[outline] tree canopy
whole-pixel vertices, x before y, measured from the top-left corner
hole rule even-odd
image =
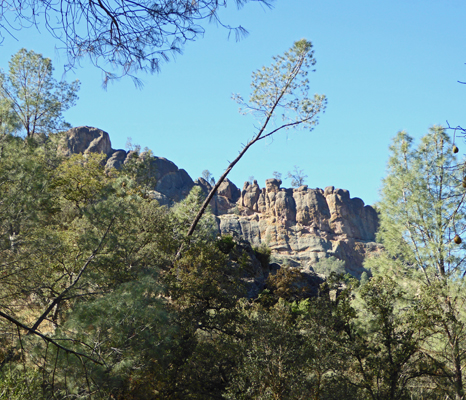
[[[463,168],[452,151],[453,146],[443,127],[434,125],[422,139],[417,148],[413,148],[413,139],[405,132],[399,132],[390,148],[391,156],[388,165],[388,176],[383,180],[382,199],[379,205],[381,212],[381,229],[379,234],[388,252],[421,272],[427,282],[437,275],[443,278],[464,273],[465,267],[464,244],[456,244],[454,240],[456,235],[461,236],[466,230],[466,210],[465,206],[466,194],[463,186],[464,174]]]
[[[146,0],[132,1],[114,0],[108,1],[92,0],[88,1],[36,0],[26,2],[18,0],[6,0],[0,4],[0,33],[4,39],[11,31],[37,25],[44,22],[47,29],[56,39],[62,42],[68,56],[68,67],[74,67],[81,57],[89,57],[91,61],[105,72],[105,81],[123,75],[132,75],[141,70],[150,72],[159,71],[161,62],[169,59],[170,54],[180,53],[186,42],[195,40],[204,33],[203,21],[212,21],[224,27],[238,39],[248,33],[242,26],[234,27],[223,24],[219,16],[219,10],[233,3],[239,8],[250,2],[257,2],[270,7],[274,0],[204,0],[200,1],[180,0]],[[113,66],[117,68],[116,75],[112,70]]]
[[[466,393],[463,371],[466,360],[464,349],[466,345],[464,305],[466,300],[464,281],[466,261],[464,245],[461,238],[466,228],[464,163],[458,161],[454,147],[442,126],[433,126],[421,140],[417,148],[413,148],[413,139],[405,132],[399,132],[392,143],[387,177],[383,180],[382,199],[379,205],[381,216],[379,237],[385,247],[385,252],[378,257],[367,260],[366,264],[380,279],[389,277],[394,280],[405,293],[404,299],[396,302],[405,307],[412,308],[418,326],[412,326],[412,332],[421,332],[424,337],[419,344],[419,355],[423,361],[418,366],[418,373],[432,376],[432,384],[449,398],[462,399]]]
[[[44,134],[53,133],[69,128],[69,124],[64,122],[62,113],[75,104],[79,87],[79,80],[69,84],[64,81],[58,82],[53,78],[53,69],[51,60],[33,51],[28,51],[23,48],[10,59],[8,74],[0,73],[0,112],[2,116],[0,123],[1,132],[8,133],[23,130],[28,138],[40,133]]]

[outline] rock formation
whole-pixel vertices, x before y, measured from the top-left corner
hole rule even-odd
[[[272,254],[287,263],[309,271],[320,259],[333,256],[346,262],[346,271],[357,277],[363,272],[362,262],[366,254],[380,250],[380,245],[375,243],[375,234],[378,224],[377,212],[358,198],[351,198],[348,191],[330,186],[324,189],[309,189],[306,185],[295,189],[281,189],[281,180],[267,179],[265,188],[260,188],[256,181],[251,185],[246,181],[237,204],[237,214],[224,214],[217,217],[221,233],[237,232],[245,239],[256,245],[265,244],[272,250]]]
[[[68,156],[72,154],[93,152],[106,154],[108,158],[105,165],[106,169],[114,168],[119,169],[129,160],[134,152],[120,149],[116,150],[112,149],[109,134],[102,130],[86,126],[82,126],[71,129],[64,133],[63,137],[59,145],[59,150],[63,155]],[[186,171],[177,167],[174,163],[162,157],[154,157],[153,162],[156,173],[156,179],[157,183],[151,195],[162,205],[170,205],[174,202],[182,200],[190,191],[194,185],[193,181]]]
[[[222,184],[211,202],[212,212],[216,215],[219,231],[223,234],[236,233],[254,245],[266,244],[271,250],[274,257],[282,263],[298,267],[305,271],[311,271],[319,260],[333,256],[345,262],[345,270],[358,278],[363,271],[362,262],[366,255],[380,250],[381,246],[374,241],[378,223],[377,212],[358,198],[351,198],[348,191],[330,186],[324,189],[309,189],[307,185],[294,189],[281,188],[282,180],[268,179],[262,189],[256,181],[252,184],[246,182],[241,191],[227,178]],[[85,127],[72,128],[65,134],[59,150],[68,156],[74,153],[101,152],[107,155],[106,168],[120,168],[133,155],[129,151],[112,149],[109,134],[97,128]],[[156,173],[157,182],[151,196],[162,205],[170,205],[183,199],[195,185],[200,186],[206,194],[212,189],[211,185],[202,178],[193,181],[186,171],[177,167],[174,163],[162,157],[154,157],[153,161]]]
[[[249,242],[241,238],[237,233],[233,233],[232,240],[235,245],[233,249],[229,253],[228,257],[231,264],[236,266],[241,263],[240,260],[246,253],[248,257],[248,267],[244,270],[242,279],[246,286],[248,298],[256,298],[266,287],[271,289],[267,281],[270,276],[276,276],[277,272],[281,269],[280,265],[276,263],[265,264],[259,260],[258,255]],[[290,287],[300,294],[300,298],[314,297],[318,295],[320,285],[324,282],[323,277],[309,271],[300,271],[296,278]]]
[[[222,182],[216,194],[210,203],[211,209],[213,214],[217,216],[225,214],[234,213],[236,208],[236,202],[240,199],[241,195],[241,191],[236,187],[236,185],[227,178]],[[206,196],[211,192],[212,186],[204,178],[200,177],[194,183],[202,188]]]
[[[73,128],[66,132],[59,149],[64,155],[69,156],[72,154],[89,152],[102,153],[110,156],[114,151],[111,147],[110,137],[108,133],[96,128],[85,126],[79,127]]]

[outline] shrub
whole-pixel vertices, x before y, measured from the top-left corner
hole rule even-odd
[[[234,248],[236,244],[235,243],[232,236],[230,235],[225,235],[218,239],[216,243],[216,244],[219,250],[225,254],[229,254]]]
[[[269,267],[269,265],[271,257],[271,251],[266,245],[262,244],[263,245],[253,247],[253,248],[255,255],[260,262],[263,269],[264,268],[265,269]]]
[[[316,273],[324,275],[328,277],[333,272],[338,275],[343,275],[346,273],[345,266],[345,261],[340,260],[333,256],[321,259],[312,267]]]

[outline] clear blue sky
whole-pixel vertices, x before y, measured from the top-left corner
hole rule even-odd
[[[367,205],[377,202],[381,179],[384,175],[391,138],[402,128],[418,139],[434,124],[466,125],[466,85],[458,84],[458,80],[466,81],[466,2],[458,0],[395,0],[391,1],[357,0],[277,0],[271,11],[253,2],[238,11],[233,5],[220,13],[225,22],[246,27],[251,35],[239,42],[227,38],[227,31],[207,22],[205,38],[186,45],[184,54],[163,65],[160,75],[138,75],[145,82],[142,90],[136,88],[130,79],[121,80],[102,90],[100,71],[85,62],[75,72],[66,74],[66,80],[79,79],[82,84],[77,105],[64,115],[73,126],[88,125],[98,127],[110,133],[113,148],[124,148],[128,136],[134,143],[151,148],[155,155],[170,159],[196,179],[206,168],[218,177],[255,131],[253,119],[239,115],[237,106],[230,98],[232,93],[240,93],[248,98],[251,72],[270,63],[272,56],[283,53],[298,39],[305,38],[313,42],[317,61],[316,72],[310,75],[311,91],[328,96],[328,109],[313,132],[293,131],[276,136],[272,142],[257,144],[232,171],[229,178],[240,187],[252,175],[262,187],[275,170],[285,174],[297,165],[308,175],[307,182],[310,188],[332,186],[349,189],[352,197],[361,197]],[[17,34],[19,41],[7,37],[0,50],[0,67],[6,69],[10,56],[22,47],[40,52],[53,60],[58,79],[62,73],[65,55],[54,48],[58,45],[43,28],[41,34],[31,28]],[[466,144],[459,143],[460,153],[466,150]]]

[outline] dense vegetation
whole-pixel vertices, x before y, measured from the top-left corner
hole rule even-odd
[[[466,180],[464,167],[451,152],[454,148],[442,127],[432,127],[416,149],[410,136],[402,131],[395,137],[379,207],[381,220],[379,236],[385,251],[366,260],[367,273],[358,281],[344,274],[344,264],[331,257],[317,263],[316,270],[329,276],[314,297],[303,289],[299,270],[283,267],[270,276],[263,292],[251,296],[250,285],[257,271],[269,269],[270,249],[254,248],[230,236],[218,237],[213,217],[209,214],[202,191],[197,187],[181,202],[169,209],[158,204],[149,193],[156,183],[151,151],[134,151],[121,170],[104,169],[105,154],[88,153],[62,157],[63,135],[55,132],[65,126],[60,113],[75,102],[78,83],[70,86],[53,82],[49,60],[23,49],[10,65],[10,76],[1,76],[0,107],[0,398],[9,399],[452,399],[465,399],[466,326],[464,277],[466,248],[461,239],[466,229],[464,208]],[[324,99],[284,102],[294,87],[307,89],[307,79],[294,81],[312,46],[308,41],[299,41],[274,67],[254,76],[256,99],[265,118],[263,128],[246,147],[276,131],[264,131],[277,106],[302,117],[291,124],[313,124]],[[18,86],[14,77],[28,76],[32,84]],[[26,59],[47,66],[42,72]],[[303,51],[296,68],[290,62]],[[36,110],[23,119],[23,110]]]
[[[193,237],[185,235],[204,198],[196,187],[186,199],[169,210],[148,197],[151,153],[141,154],[120,171],[105,171],[102,165],[103,155],[91,153],[64,158],[59,156],[60,135],[25,139],[7,134],[0,139],[0,333],[0,397],[7,399],[374,399],[460,399],[464,397],[465,330],[463,273],[464,254],[462,245],[454,244],[453,237],[464,229],[462,171],[455,167],[449,140],[441,128],[434,128],[414,151],[409,136],[401,132],[395,140],[380,209],[382,218],[380,236],[387,252],[366,262],[373,276],[361,282],[332,273],[320,289],[318,297],[304,298],[294,284],[298,276],[284,269],[269,279],[268,288],[255,298],[246,297],[248,271],[255,262],[267,265],[269,253],[263,249],[248,249],[229,236],[218,239],[212,217],[206,214]],[[325,267],[338,271],[341,265]]]

